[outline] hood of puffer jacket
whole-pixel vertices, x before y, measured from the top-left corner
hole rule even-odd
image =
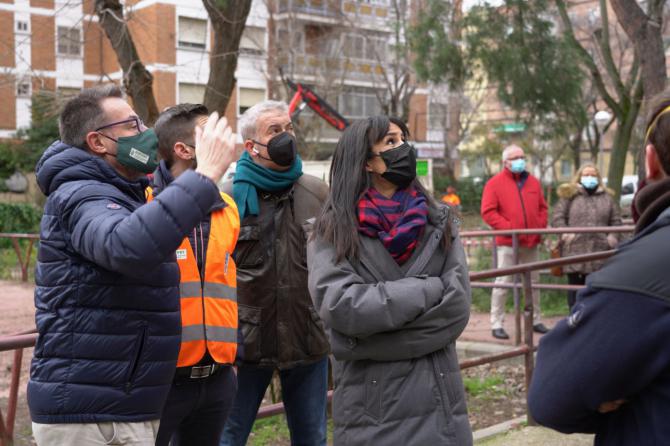
[[[557,190],[557,194],[559,198],[570,199],[574,198],[578,194],[586,192],[582,186],[571,182],[572,183],[565,183],[560,185]],[[614,192],[612,189],[599,185],[595,193],[597,194],[606,193],[611,194],[609,195],[614,196]]]
[[[124,193],[133,196],[144,197],[144,190],[149,183],[146,176],[134,181],[125,179],[117,173],[111,165],[101,158],[94,155],[83,149],[71,146],[60,141],[55,141],[45,151],[36,166],[36,175],[38,186],[47,197],[59,188],[62,184],[73,181],[90,180],[112,184]]]

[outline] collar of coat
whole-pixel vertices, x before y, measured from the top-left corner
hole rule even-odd
[[[636,206],[640,213],[640,217],[636,226],[636,233],[640,232],[655,221],[666,209],[670,208],[670,177],[659,181],[647,184],[644,188],[640,189],[635,200]]]
[[[579,194],[586,195],[587,193],[582,185],[571,182],[562,184],[558,187],[557,192],[558,197],[570,200]],[[599,194],[606,193],[614,197],[614,191],[600,184],[594,194]]]

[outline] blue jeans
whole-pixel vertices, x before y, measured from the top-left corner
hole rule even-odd
[[[279,371],[282,390],[282,397],[285,407],[287,422],[291,435],[291,445],[326,446],[326,424],[328,361],[327,357],[315,363]],[[254,423],[260,405],[272,378],[274,369],[242,366],[238,370],[238,391],[230,414],[226,422],[220,446],[244,446]]]

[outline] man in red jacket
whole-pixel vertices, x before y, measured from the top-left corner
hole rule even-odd
[[[547,208],[540,182],[526,171],[525,156],[523,149],[515,145],[510,145],[504,149],[502,158],[504,169],[488,181],[484,189],[481,204],[481,214],[484,221],[495,230],[545,228],[547,224]],[[503,327],[505,304],[508,292],[507,288],[494,288],[492,293],[491,314],[492,336],[499,339],[510,339]],[[538,260],[538,246],[541,241],[541,235],[518,235],[518,263],[526,263]],[[498,267],[503,268],[514,265],[514,255],[511,236],[496,236]],[[534,313],[533,318],[533,330],[540,333],[545,333],[549,330],[540,321],[539,290],[533,290]],[[496,283],[513,282],[513,275],[496,278]],[[538,282],[539,274],[536,270],[532,277],[533,282]]]

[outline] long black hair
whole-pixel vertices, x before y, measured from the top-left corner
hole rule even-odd
[[[321,213],[316,221],[314,235],[333,245],[336,252],[336,262],[345,258],[358,260],[359,244],[357,204],[371,185],[371,173],[366,170],[367,161],[373,156],[372,147],[386,136],[392,123],[401,128],[403,141],[409,137],[409,131],[405,123],[399,119],[380,115],[353,122],[343,133],[337,144],[333,155],[329,177],[330,191]],[[437,209],[437,203],[421,184],[417,178],[412,184],[427,200],[430,208]],[[445,237],[446,244],[450,241],[450,237]],[[449,224],[444,231],[449,233]]]

